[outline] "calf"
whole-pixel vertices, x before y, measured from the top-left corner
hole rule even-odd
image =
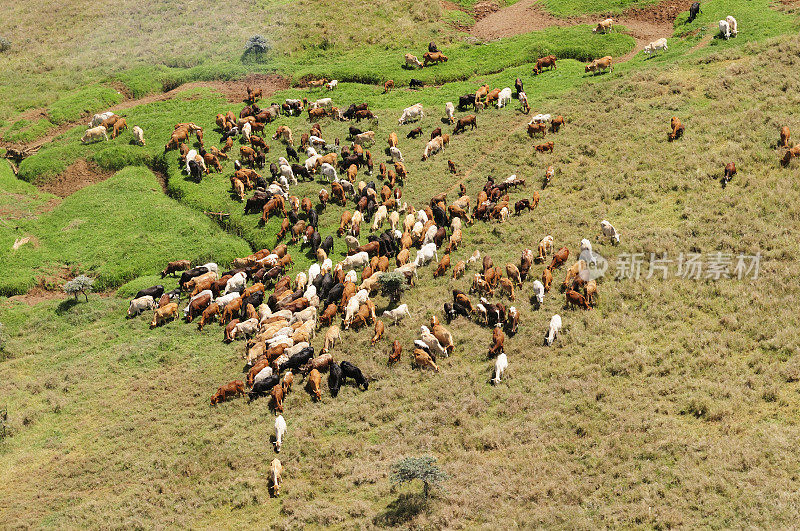
[[[724,172],[722,183],[723,187],[730,181],[737,172],[734,162],[731,162],[725,165]]]

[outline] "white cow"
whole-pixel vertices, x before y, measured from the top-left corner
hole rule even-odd
[[[410,316],[408,305],[404,303],[392,310],[385,310],[382,315],[387,317],[393,319],[395,325],[400,321],[406,316]]]
[[[448,354],[446,350],[442,346],[438,340],[430,331],[427,326],[421,326],[420,329],[421,340],[426,344],[431,352],[437,357],[446,357]]]
[[[719,32],[722,37],[726,40],[730,39],[731,34],[730,27],[729,23],[725,20],[719,20]]]
[[[659,50],[668,50],[667,42],[667,38],[661,38],[648,44],[644,49],[644,53],[649,56]]]
[[[560,315],[555,314],[550,321],[548,333],[546,337],[546,343],[548,346],[552,345],[558,334],[562,326],[562,321]]]
[[[334,180],[334,182],[338,180],[338,176],[336,170],[334,166],[328,163],[323,163],[321,166],[321,173],[329,182]]]
[[[399,148],[395,147],[397,146],[393,146],[389,148],[390,154],[391,157],[393,161],[396,160],[403,162],[404,162],[404,159],[402,153]]]
[[[737,21],[734,17],[729,15],[725,19],[729,26],[731,35],[735,38],[738,34],[738,25]]]
[[[407,53],[404,57],[406,66],[416,67],[421,68],[423,68],[423,64],[420,62],[416,56]]]
[[[145,145],[144,134],[143,130],[138,126],[133,126],[132,130],[134,137],[135,142],[139,145],[143,146]]]
[[[589,240],[585,238],[581,240],[580,245],[581,252],[580,253],[580,257],[586,261],[587,263],[596,264],[596,259],[593,253],[592,245]]]
[[[455,121],[454,115],[455,111],[455,107],[453,103],[448,101],[445,105],[445,107],[446,115],[450,124],[453,124]]]
[[[321,267],[318,263],[314,263],[309,267],[307,279],[308,277],[312,283],[321,272]]]
[[[287,429],[287,425],[283,416],[279,415],[275,421],[275,439],[274,444],[276,453],[280,453],[283,437]]]
[[[332,98],[327,97],[325,98],[321,98],[311,103],[310,106],[312,109],[321,108],[328,108],[332,107]]]
[[[347,271],[355,269],[363,269],[368,262],[369,264],[369,256],[367,252],[363,251],[347,257],[343,259],[340,263],[343,270]]]
[[[510,87],[505,87],[507,88],[502,89],[498,97],[497,106],[498,109],[503,107],[509,103],[510,103],[512,99],[511,94],[512,96],[512,91]]]
[[[372,230],[375,231],[382,228],[383,224],[388,216],[388,210],[385,205],[381,205],[377,210],[375,216],[373,225]]]
[[[155,301],[153,297],[149,295],[135,299],[131,300],[127,314],[128,317],[134,317],[138,315],[143,311],[150,309],[155,309],[156,305]]]
[[[351,297],[347,302],[346,305],[344,323],[344,328],[348,329],[361,304],[355,297]]]
[[[543,302],[544,296],[544,287],[541,281],[535,280],[533,283],[533,291],[537,304],[536,303],[537,309],[540,307]]]
[[[81,138],[81,142],[85,144],[90,141],[100,140],[102,138],[108,141],[108,137],[106,128],[101,125],[86,130],[84,134]]]
[[[334,80],[336,79],[329,81],[326,86],[328,90],[334,90],[338,85],[338,80]]]
[[[505,353],[500,353],[496,359],[494,373],[495,375],[492,381],[495,385],[501,382],[501,378],[508,366],[508,362],[507,357]]]
[[[546,123],[550,122],[552,118],[550,114],[538,114],[534,116],[533,116],[531,120],[528,125],[539,123]]]
[[[312,173],[317,165],[318,160],[322,156],[318,155],[314,155],[304,160],[304,166],[306,170],[310,173]]]
[[[429,141],[426,146],[423,155],[422,160],[427,160],[431,156],[443,150],[443,140],[441,136],[437,136]]]
[[[220,310],[222,310],[229,304],[242,296],[237,292],[233,292],[228,294],[227,294],[217,298],[215,301],[219,306]]]
[[[437,262],[439,261],[437,249],[435,243],[429,243],[422,246],[416,255],[414,263],[417,267],[423,266],[435,258]]]
[[[322,148],[326,145],[326,141],[320,137],[319,137],[315,135],[311,135],[309,138],[309,143],[314,146],[321,148]]]
[[[248,120],[241,128],[241,135],[242,139],[246,142],[249,142],[252,131],[252,127],[249,121]]]
[[[423,243],[425,245],[433,242],[437,232],[439,228],[435,225],[431,225],[428,229],[424,236]]]
[[[305,290],[308,280],[308,278],[305,272],[300,272],[296,275],[295,282],[295,290],[301,289]]]
[[[272,367],[268,366],[259,371],[258,374],[253,379],[254,384],[259,382],[273,375],[273,371]]]
[[[100,125],[106,120],[116,114],[110,111],[98,114],[95,114],[92,119],[87,125],[90,127],[95,127]]]
[[[619,243],[620,239],[619,234],[613,226],[606,220],[601,220],[601,228],[604,236],[612,240],[612,244],[614,242]]]
[[[423,107],[421,103],[418,103],[405,109],[404,110],[399,120],[398,119],[399,125],[402,125],[409,121],[416,119],[420,119],[424,117]]]
[[[236,324],[232,333],[233,338],[235,339],[241,336],[250,337],[256,334],[258,330],[259,324],[258,318],[253,318]]]
[[[354,270],[353,270],[346,273],[344,282],[346,283],[349,282],[356,283],[358,279],[358,275],[356,271]]]
[[[232,292],[240,292],[244,290],[246,286],[246,282],[247,276],[246,272],[242,271],[234,275],[227,281],[225,290],[223,294],[224,295],[230,294]]]

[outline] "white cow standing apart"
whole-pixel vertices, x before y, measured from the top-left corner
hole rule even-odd
[[[612,244],[613,242],[619,243],[620,239],[619,234],[613,226],[606,220],[601,220],[601,228],[604,236],[612,240]]]
[[[661,38],[648,44],[644,49],[645,54],[649,56],[659,50],[668,50],[667,43],[667,38]]]
[[[395,325],[400,321],[406,316],[410,317],[410,313],[408,309],[408,305],[404,303],[400,305],[396,308],[392,310],[388,310],[384,311],[382,315],[393,319]]]
[[[496,359],[494,373],[495,375],[492,381],[495,385],[501,382],[501,378],[508,366],[508,362],[507,357],[505,353],[500,353]]]
[[[453,124],[455,120],[454,118],[455,108],[454,104],[451,102],[446,102],[445,107],[446,115],[450,124]]]
[[[562,327],[562,321],[560,315],[555,314],[550,321],[548,333],[546,337],[546,343],[549,347],[554,342],[559,332]]]
[[[283,436],[284,436],[287,429],[287,426],[283,415],[279,415],[275,421],[275,439],[274,444],[276,453],[279,453],[281,449]]]
[[[544,294],[544,287],[540,280],[536,280],[532,283],[534,295],[537,302],[537,308],[543,304]]]
[[[719,20],[719,32],[722,37],[726,40],[730,39],[731,34],[730,27],[729,23],[725,20]]]
[[[414,105],[405,109],[404,110],[399,120],[399,125],[402,125],[409,121],[416,119],[420,119],[424,117],[423,107],[421,103],[418,103]]]

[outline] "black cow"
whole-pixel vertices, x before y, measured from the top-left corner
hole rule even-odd
[[[292,160],[292,159],[298,162],[299,162],[299,157],[297,152],[292,146],[288,145],[286,145],[286,150],[287,158],[288,160]]]
[[[433,41],[431,41],[428,46],[428,51],[431,53],[435,53],[439,52],[439,51],[436,45]]]
[[[303,366],[307,364],[314,356],[314,347],[309,346],[301,350],[300,352],[293,355],[284,363],[279,368],[279,372],[286,370],[293,370],[298,371]]]
[[[696,18],[698,14],[703,12],[700,9],[700,3],[698,2],[694,2],[691,6],[689,12],[689,16],[687,22],[687,23],[691,23]]]
[[[515,79],[515,87],[517,95],[524,90],[523,85],[523,84],[520,78]]]
[[[269,200],[272,195],[266,192],[256,191],[252,197],[247,199],[244,210],[244,214],[253,213],[258,213],[262,211],[264,206]]]
[[[163,295],[164,291],[163,285],[157,285],[138,291],[134,299],[139,298],[145,296],[152,296],[154,300],[158,301],[159,298]]]
[[[446,302],[444,305],[444,312],[446,320],[448,324],[457,317],[453,304]]]
[[[418,88],[422,88],[424,87],[424,83],[423,81],[418,79],[412,78],[409,83],[409,87],[413,89]]]
[[[255,383],[248,394],[250,402],[251,401],[261,396],[269,394],[272,388],[280,384],[281,378],[279,374],[274,374]]]
[[[358,387],[362,387],[366,391],[368,388],[368,382],[358,367],[347,361],[342,361],[340,365],[342,372],[342,382],[344,383],[345,379],[349,377],[354,379]]]
[[[325,307],[332,302],[339,303],[342,297],[344,288],[344,284],[340,282],[333,286],[329,291],[326,298],[324,307]]]
[[[293,163],[291,167],[293,174],[297,177],[301,177],[305,180],[311,181],[314,179],[304,165]]]
[[[318,278],[322,278],[317,289],[319,297],[323,299],[326,298],[329,293],[334,285],[335,281],[332,275],[329,272],[324,275],[319,275]]]
[[[316,253],[317,249],[320,249],[319,248],[321,244],[321,237],[319,233],[320,232],[315,231],[312,236],[311,239],[311,247],[314,253]]]
[[[343,378],[343,372],[340,366],[335,362],[331,362],[329,369],[328,383],[331,395],[334,399],[338,394],[340,389]]]
[[[314,211],[313,209],[308,213],[307,217],[309,226],[313,226],[316,230],[318,227],[318,214],[315,209]]]
[[[334,242],[333,238],[331,235],[327,236],[323,242],[320,247],[329,255],[332,249]]]
[[[354,137],[358,135],[363,133],[363,131],[358,128],[354,126],[349,126],[349,135],[350,137]]]
[[[465,95],[459,97],[458,109],[463,110],[474,105],[475,101],[475,93]]]
[[[194,160],[188,161],[189,173],[191,178],[198,182],[201,181],[203,174],[202,168],[198,162]]]
[[[247,305],[252,304],[254,308],[258,308],[263,302],[264,298],[264,291],[257,291],[257,292],[250,294],[247,298],[242,301],[242,305],[239,320],[243,321],[247,319]]]

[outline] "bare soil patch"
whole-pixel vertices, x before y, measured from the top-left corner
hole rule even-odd
[[[114,172],[103,170],[96,165],[83,159],[79,159],[68,167],[64,172],[45,183],[37,184],[38,188],[63,198],[85,187],[108,179]]]
[[[593,24],[611,15],[600,15],[564,18],[554,17],[545,11],[537,0],[521,0],[514,4],[482,16],[469,32],[482,40],[492,40],[545,29],[552,26],[566,27],[582,24]],[[666,0],[655,5],[641,8],[632,8],[627,10],[620,16],[613,16],[615,22],[626,27],[630,35],[636,39],[637,45],[630,53],[617,61],[622,62],[632,57],[648,44],[656,39],[671,36],[673,29],[673,21],[679,12],[688,10],[693,0]]]

